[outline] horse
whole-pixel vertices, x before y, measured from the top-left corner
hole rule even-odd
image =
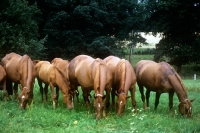
[[[2,58],[1,63],[3,66],[6,72],[6,88],[9,96],[13,94],[12,83],[14,83],[14,87],[15,99],[19,99],[20,103],[20,108],[22,109],[26,109],[24,108],[29,106],[27,105],[32,102],[33,96],[33,91],[35,78],[34,65],[34,64],[29,56],[25,54],[25,55],[22,56],[13,52],[12,53],[6,54],[6,56]],[[20,84],[21,93],[18,97],[18,84]]]
[[[196,99],[190,100],[188,98],[187,92],[182,81],[180,77],[177,73],[172,66],[165,62],[156,63],[156,62],[149,60],[140,60],[136,65],[134,69],[136,74],[137,82],[141,94],[141,98],[142,100],[144,105],[144,109],[146,109],[146,107],[149,107],[149,103],[150,91],[152,91],[156,92],[155,104],[155,108],[154,109],[156,110],[159,103],[159,99],[161,94],[164,93],[168,93],[169,95],[169,105],[170,111],[172,114],[173,102],[173,98],[174,92],[176,93],[180,103],[178,107],[179,107],[179,111],[182,115],[187,117],[191,117],[192,113],[192,106],[191,102],[192,102]],[[146,97],[147,105],[145,102],[144,90],[143,87],[147,88],[146,89]]]
[[[56,108],[57,103],[58,99],[59,88],[62,92],[63,98],[65,104],[68,109],[72,109],[74,108],[72,94],[71,96],[69,83],[65,78],[65,77],[61,71],[55,66],[49,62],[47,61],[40,61],[36,64],[35,68],[36,74],[36,78],[37,78],[40,89],[40,90],[42,97],[42,102],[43,100],[43,88],[45,92],[46,100],[47,103],[48,99],[48,95],[47,97],[48,90],[48,86],[50,86],[52,95],[53,107],[54,108]],[[42,87],[42,83],[46,84],[44,88]],[[54,92],[54,87],[56,87],[56,95]]]
[[[6,74],[5,70],[1,64],[0,66],[0,87],[2,88],[0,88],[3,92],[3,99],[6,99],[7,92],[6,91]]]
[[[68,79],[68,69],[69,61],[68,60],[64,60],[61,58],[54,58],[51,62],[51,64],[55,65],[64,75],[66,79],[67,81]],[[79,93],[78,89],[73,92],[72,93],[76,95],[77,101],[79,104],[79,97],[78,99]]]
[[[137,112],[135,96],[135,92],[136,88],[135,89],[136,80],[136,76],[132,66],[129,61],[125,60],[126,59],[121,59],[115,56],[109,56],[104,59],[109,69],[111,70],[113,79],[112,84],[112,103],[114,106],[115,102],[115,93],[118,97],[116,107],[117,115],[120,116],[121,116],[124,111],[127,100],[130,96],[128,96],[128,91],[130,91],[132,101],[132,105],[134,108],[135,113]]]
[[[110,94],[112,81],[112,77],[111,73],[107,67],[107,66],[103,60],[99,59],[100,58],[95,59],[90,56],[86,55],[78,55],[70,61],[68,69],[68,73],[71,89],[76,89],[79,84],[82,88],[84,98],[86,105],[89,105],[90,100],[89,102],[88,95],[89,91],[94,90],[94,103],[96,119],[100,119],[102,117],[104,108],[104,98],[106,97],[106,102],[105,100],[106,106],[106,111],[108,111],[110,103],[109,104],[110,98]],[[106,92],[106,96],[104,94],[104,89]]]

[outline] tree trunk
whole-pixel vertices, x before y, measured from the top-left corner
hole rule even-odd
[[[129,61],[132,65],[132,57],[133,49],[133,45],[131,45],[130,48],[129,59]]]

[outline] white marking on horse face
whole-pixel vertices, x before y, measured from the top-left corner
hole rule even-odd
[[[100,103],[98,103],[98,107],[100,108]]]
[[[120,105],[124,102],[120,101]]]
[[[26,97],[23,95],[22,98],[23,99]]]

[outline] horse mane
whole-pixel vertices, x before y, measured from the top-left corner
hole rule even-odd
[[[65,77],[64,73],[57,66],[54,65],[53,64],[54,68],[56,68],[59,73],[63,79],[65,79],[66,77]],[[66,81],[66,80],[63,80]],[[68,80],[68,79],[67,79]]]
[[[99,58],[98,57],[95,61],[99,62],[97,63],[99,64],[95,66],[94,71],[94,90],[96,90],[96,88],[99,92],[100,88],[100,62],[101,62]],[[96,93],[96,92],[95,91],[95,93]]]
[[[116,67],[119,68],[120,74],[120,80],[121,78],[120,83],[120,90],[119,88],[118,93],[124,92],[123,87],[124,89],[125,81],[125,74],[126,76],[125,71],[126,71],[125,68],[126,70],[125,63],[125,59],[121,59],[118,63]]]
[[[172,66],[167,63],[166,64],[170,67],[168,68],[172,68],[171,69],[174,73],[176,77],[179,81],[180,82],[183,89],[187,97],[187,93],[184,85],[179,75]]]
[[[21,71],[25,78],[25,81],[28,77],[28,62],[29,56],[28,55],[24,55],[22,58],[20,64],[21,62],[20,66],[21,64],[20,70],[21,68]],[[24,81],[24,83],[25,83],[25,82]]]

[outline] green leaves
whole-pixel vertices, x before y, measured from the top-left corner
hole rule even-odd
[[[8,0],[8,3],[2,7],[3,9],[1,10],[0,17],[0,31],[1,29],[0,37],[1,35],[0,42],[0,47],[2,56],[10,52],[16,52],[20,54],[31,53],[28,55],[32,56],[36,55],[42,51],[39,50],[35,50],[33,54],[32,49],[33,48],[37,48],[37,44],[39,45],[43,45],[38,40],[39,35],[38,30],[38,26],[35,17],[39,12],[39,11],[35,5],[29,6],[27,1],[25,0]],[[34,46],[32,46],[33,44],[34,41]]]

